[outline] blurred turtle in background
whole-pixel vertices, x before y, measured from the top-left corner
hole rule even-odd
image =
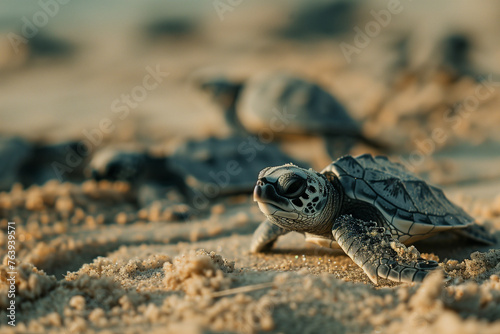
[[[228,195],[253,192],[254,180],[259,171],[270,163],[277,164],[297,161],[284,153],[274,144],[263,145],[253,137],[248,138],[232,137],[220,139],[212,137],[204,140],[196,141],[191,140],[184,143],[169,156],[157,156],[145,151],[116,149],[111,146],[97,152],[92,159],[87,170],[89,176],[96,180],[121,180],[130,182],[137,195],[137,200],[140,207],[146,207],[160,202],[162,207],[172,209],[176,219],[185,219],[197,211],[202,211],[208,208],[212,200]]]
[[[403,46],[400,50],[401,65],[405,67],[409,70],[409,74],[420,78],[424,82],[433,78],[433,76],[439,75],[447,82],[453,82],[462,77],[467,76],[475,78],[479,76],[479,71],[472,65],[471,55],[473,44],[470,38],[467,34],[456,31],[442,34],[441,38],[429,40],[427,35],[423,36],[418,34],[406,37],[406,41],[402,44]]]
[[[360,126],[349,114],[343,105],[334,97],[318,85],[288,73],[282,72],[272,72],[252,77],[246,83],[233,82],[222,77],[218,77],[201,80],[200,86],[203,90],[208,92],[213,98],[224,110],[226,120],[231,129],[238,135],[257,133],[263,129],[270,130],[278,136],[283,137],[291,135],[310,135],[321,136],[325,139],[327,151],[332,158],[337,158],[349,152],[353,145],[358,141],[380,150],[385,146],[364,136]]]
[[[19,182],[20,178],[19,171],[28,159],[32,151],[31,145],[23,139],[15,137],[0,137],[0,190],[8,190],[15,182]]]
[[[36,184],[40,185],[52,179],[59,179],[61,182],[64,175],[64,180],[72,180],[79,181],[83,180],[83,169],[85,165],[85,157],[81,157],[77,152],[79,143],[75,141],[68,141],[52,144],[47,144],[39,142],[30,142],[18,137],[0,137],[0,190],[8,190],[16,183],[20,183],[25,186]]]

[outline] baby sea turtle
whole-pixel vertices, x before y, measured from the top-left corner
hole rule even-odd
[[[376,285],[378,276],[401,282],[419,282],[432,270],[439,266],[435,261],[427,261],[419,257],[417,251],[413,258],[402,255],[400,251],[407,245],[440,232],[449,230],[486,244],[495,244],[495,240],[462,209],[449,201],[440,189],[430,185],[405,169],[401,164],[392,162],[385,157],[366,154],[357,157],[345,156],[332,163],[319,173],[311,169],[307,170],[291,164],[266,168],[260,172],[254,191],[254,199],[267,218],[255,231],[251,245],[251,252],[258,252],[270,248],[278,237],[290,231],[305,233],[306,241],[332,248],[341,248],[366,274]]]
[[[328,153],[336,158],[341,154],[347,153],[351,147],[357,140],[376,148],[383,148],[380,144],[364,136],[358,123],[349,114],[345,107],[332,95],[318,85],[286,72],[270,72],[252,77],[244,84],[230,81],[222,77],[206,80],[201,84],[202,89],[209,92],[217,103],[224,108],[226,121],[230,127],[238,134],[258,133],[264,129],[270,130],[277,135],[319,135],[325,138]]]

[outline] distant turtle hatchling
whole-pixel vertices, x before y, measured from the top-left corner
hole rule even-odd
[[[97,180],[121,180],[130,182],[137,193],[139,205],[145,207],[157,201],[164,201],[166,206],[187,202],[197,209],[207,208],[210,201],[220,196],[244,193],[251,193],[255,182],[255,175],[269,163],[280,164],[294,160],[273,144],[263,145],[253,142],[251,138],[231,137],[221,139],[213,137],[197,141],[190,140],[183,143],[171,155],[156,157],[145,151],[127,150],[110,147],[102,149],[95,154],[89,164],[88,171],[91,177]],[[175,200],[171,202],[165,198],[167,193],[174,196]]]
[[[335,158],[348,152],[354,143],[359,141],[375,148],[384,148],[381,144],[364,136],[358,123],[351,117],[346,109],[335,97],[318,85],[286,72],[268,72],[251,78],[243,84],[231,81],[222,77],[218,77],[202,80],[201,88],[211,94],[216,102],[224,108],[226,120],[231,129],[238,134],[257,133],[263,129],[269,129],[277,135],[313,135],[322,136],[325,140],[328,153]]]
[[[400,164],[389,161],[386,157],[365,154],[357,157],[345,156],[332,163],[319,173],[311,169],[307,170],[291,164],[266,168],[260,172],[254,191],[254,199],[267,218],[255,231],[251,245],[251,251],[258,252],[271,248],[278,237],[290,231],[305,233],[306,241],[330,248],[341,248],[368,276],[376,284],[379,277],[399,282],[420,282],[429,272],[438,267],[437,262],[421,259],[417,251],[414,257],[404,256],[398,250],[409,244],[443,231],[452,231],[484,244],[495,244],[496,240],[466,212],[448,200],[440,189],[430,185],[409,172]]]
[[[16,183],[20,183],[26,186],[34,184],[43,184],[49,180],[56,178],[74,181],[80,181],[82,178],[82,169],[83,163],[76,163],[70,169],[67,165],[68,157],[75,157],[78,146],[78,142],[74,141],[66,141],[58,143],[54,143],[32,142],[19,137],[0,136],[0,190],[9,190]],[[80,158],[82,162],[85,160]]]

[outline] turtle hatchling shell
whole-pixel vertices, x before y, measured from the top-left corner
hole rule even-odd
[[[407,170],[403,165],[389,161],[386,157],[380,156],[375,157],[367,154],[356,157],[346,156],[338,159],[323,171],[332,171],[337,174],[347,196],[373,204],[386,218],[391,226],[391,234],[399,236],[399,240],[403,242],[412,242],[418,240],[422,236],[456,228],[464,228],[474,223],[474,219],[463,210],[448,200],[442,190],[430,185]]]

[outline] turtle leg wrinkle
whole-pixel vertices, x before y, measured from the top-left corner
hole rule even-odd
[[[405,255],[395,249],[407,249],[404,245],[385,232],[385,228],[381,227],[377,227],[376,223],[362,220],[354,218],[350,215],[342,215],[335,220],[332,229],[333,236],[339,245],[344,251],[358,266],[362,268],[374,284],[378,284],[378,277],[389,279],[398,282],[420,282],[433,270],[439,268],[438,263],[434,261],[429,261],[421,258],[416,254],[409,252]]]
[[[270,250],[279,236],[283,235],[289,232],[289,231],[271,223],[267,218],[266,220],[261,223],[254,233],[251,243],[250,250],[253,253],[261,252],[263,251]]]

